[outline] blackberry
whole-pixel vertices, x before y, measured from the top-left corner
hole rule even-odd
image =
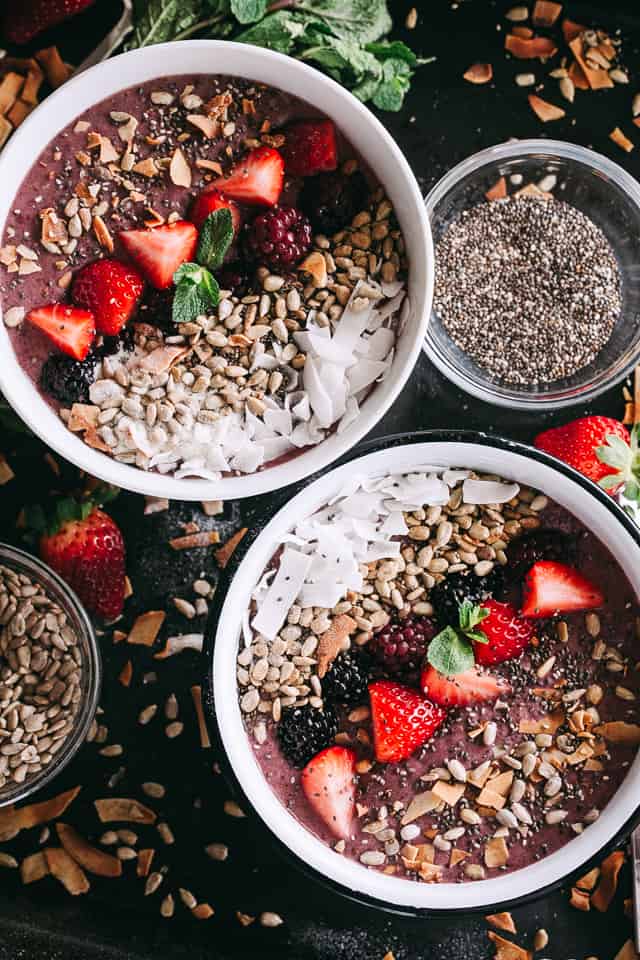
[[[387,674],[394,676],[402,676],[409,679],[418,674],[422,666],[428,645],[438,630],[431,618],[410,616],[399,622],[392,622],[375,634],[368,643],[368,651]]]
[[[291,707],[284,710],[276,730],[281,750],[290,765],[301,769],[321,750],[331,745],[338,730],[337,716],[328,704],[321,710],[307,704],[300,707]]]
[[[315,231],[331,236],[349,225],[356,214],[366,208],[369,196],[369,188],[363,175],[357,171],[349,176],[337,172],[318,175],[307,180],[300,197],[301,205],[309,217]]]
[[[127,352],[133,351],[135,345],[134,342],[133,328],[130,326],[124,326],[120,334],[113,336],[103,335],[101,345],[95,348],[95,354],[101,357],[113,355],[123,348]]]
[[[367,686],[369,669],[365,657],[352,651],[345,651],[337,656],[330,669],[322,681],[322,690],[324,698],[331,703],[353,705],[366,701],[368,694]]]
[[[308,219],[302,212],[292,207],[276,207],[256,217],[246,232],[246,243],[247,251],[252,258],[273,269],[285,270],[293,269],[309,250],[312,240],[312,230]]]
[[[489,598],[500,599],[504,592],[504,575],[500,567],[495,566],[491,572],[482,578],[472,572],[466,573],[459,572],[451,574],[430,590],[429,599],[433,606],[438,624],[442,627],[449,625],[456,626],[459,622],[459,606],[466,600],[470,600],[476,605]]]
[[[507,573],[512,580],[519,582],[523,580],[526,573],[535,563],[541,560],[548,560],[573,565],[576,558],[576,546],[575,539],[559,530],[551,529],[539,529],[528,532],[511,542],[507,549],[508,562]]]
[[[42,368],[40,376],[40,385],[44,391],[62,403],[85,402],[89,400],[89,388],[94,381],[97,358],[92,353],[83,361],[76,360],[71,357],[60,354],[54,354],[48,358]]]

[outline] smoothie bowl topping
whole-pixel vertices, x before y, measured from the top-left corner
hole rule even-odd
[[[631,655],[636,639],[637,600],[627,579],[600,541],[565,509],[531,488],[470,470],[416,467],[413,473],[354,477],[326,506],[296,521],[255,587],[243,621],[237,667],[239,705],[257,762],[276,796],[306,829],[349,859],[392,876],[426,882],[477,881],[517,869],[551,854],[596,821],[624,778],[640,742],[636,703],[638,685]]]
[[[227,473],[250,473],[322,441],[332,430],[340,432],[356,420],[362,403],[388,372],[406,312],[407,257],[391,203],[331,121],[282,91],[238,79],[197,75],[189,84],[179,77],[150,82],[117,94],[62,131],[44,151],[17,194],[0,249],[2,310],[18,360],[65,423],[89,445],[125,464],[176,476],[215,479]]]

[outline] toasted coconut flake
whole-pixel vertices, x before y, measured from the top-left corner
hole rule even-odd
[[[507,864],[509,857],[509,851],[504,837],[493,837],[486,842],[484,850],[484,857],[485,865],[489,868],[501,867]]]
[[[441,865],[431,864],[425,862],[421,862],[419,869],[419,875],[424,882],[431,883],[435,883],[441,880],[442,869],[443,869]]]
[[[64,849],[79,865],[92,874],[107,877],[119,877],[122,873],[122,864],[119,859],[91,845],[70,825],[59,822],[55,824],[58,837]]]
[[[538,719],[525,719],[520,721],[518,729],[520,733],[529,734],[554,734],[564,721],[564,711],[554,711],[553,713],[547,714]]]
[[[93,801],[100,820],[104,823],[116,821],[146,824],[153,824],[157,817],[155,812],[135,799],[125,798],[106,798]]]
[[[223,171],[221,166],[218,162],[202,158],[198,158],[194,161],[197,168],[213,172],[218,176],[223,176]]]
[[[629,939],[623,945],[616,955],[614,960],[638,960],[638,958],[633,941]],[[625,913],[626,911],[626,907],[627,901],[625,901]],[[630,912],[629,916],[632,916]]]
[[[479,85],[487,83],[491,81],[493,77],[493,69],[491,64],[487,63],[474,63],[467,69],[463,75],[464,79],[473,84]]]
[[[324,677],[333,661],[344,648],[348,638],[354,631],[357,625],[354,619],[344,613],[334,619],[329,629],[320,635],[317,651],[317,673],[320,680]]]
[[[628,723],[624,721],[610,721],[593,728],[593,731],[596,735],[604,737],[607,741],[614,743],[619,743],[636,746],[640,744],[640,725]]]
[[[541,121],[545,123],[563,118],[566,114],[564,110],[546,101],[534,94],[530,94],[527,98],[532,109]]]
[[[56,88],[62,85],[69,77],[71,73],[71,68],[64,63],[58,51],[57,47],[53,46],[36,52],[35,57],[42,67],[49,82],[52,87]]]
[[[328,280],[326,262],[324,256],[318,251],[314,251],[302,261],[298,268],[299,271],[309,273],[313,280],[316,287],[321,288],[325,288]]]
[[[143,160],[136,162],[132,168],[133,172],[149,178],[155,177],[159,172],[158,168],[153,158],[152,157],[148,157]]]
[[[202,694],[200,685],[195,685],[191,687],[191,693],[197,718],[201,747],[208,750],[211,746],[211,743],[204,715],[202,703]]]
[[[167,371],[177,362],[189,352],[189,348],[168,345],[156,348],[146,355],[140,364],[141,368],[153,375],[158,375]]]
[[[557,51],[557,47],[551,39],[546,37],[534,37],[527,39],[510,33],[505,36],[505,49],[518,59],[545,59],[554,55]]]
[[[149,611],[138,616],[135,621],[128,635],[127,640],[128,643],[148,646],[152,646],[156,639],[164,621],[166,615],[164,611]]]
[[[586,912],[590,910],[590,901],[588,893],[580,890],[576,887],[573,887],[570,896],[570,904],[576,909]]]
[[[114,249],[114,241],[106,224],[101,216],[95,215],[92,220],[93,230],[97,240],[101,247],[112,253]]]
[[[219,566],[223,569],[225,569],[237,547],[248,531],[248,528],[244,527],[239,530],[219,548],[214,553],[215,558]]]
[[[613,131],[609,135],[609,137],[613,142],[627,153],[631,152],[634,148],[633,142],[628,139],[620,129],[619,127],[615,127]]]
[[[165,659],[181,652],[187,649],[192,649],[201,653],[203,648],[204,635],[200,633],[185,634],[168,637],[162,650],[154,654],[154,659]]]
[[[577,880],[575,885],[576,885],[578,889],[590,892],[594,889],[600,876],[600,867],[594,867],[594,868]]]
[[[194,917],[199,920],[207,920],[214,915],[214,910],[208,903],[204,902],[198,904],[192,908],[191,912]]]
[[[213,139],[218,135],[219,129],[219,124],[215,119],[199,114],[188,114],[186,120],[197,129],[208,139]]]
[[[49,867],[44,852],[39,851],[24,858],[20,865],[20,875],[23,884],[28,884],[36,882],[49,874]]]
[[[549,27],[553,26],[561,14],[562,8],[562,3],[551,2],[551,0],[536,0],[532,15],[532,23],[537,26]]]
[[[583,56],[582,45],[582,36],[577,36],[568,44],[574,55],[575,59],[581,68],[586,78],[590,88],[593,90],[613,87],[614,84],[606,69],[592,69],[586,62]]]
[[[87,893],[90,888],[88,878],[82,869],[62,847],[48,847],[43,852],[46,858],[49,871],[65,888],[73,896]]]
[[[564,40],[568,46],[574,39],[582,34],[586,28],[582,25],[575,22],[567,18],[565,18],[562,23],[562,29]]]
[[[521,37],[527,39],[533,38],[535,35],[533,30],[529,27],[524,26],[520,25],[516,25],[511,28],[511,33],[518,37]]]
[[[607,911],[615,895],[617,889],[619,874],[625,859],[624,851],[618,850],[612,853],[602,861],[599,883],[595,891],[591,896],[591,903],[596,910],[603,913]]]
[[[169,174],[174,185],[186,188],[191,187],[192,178],[191,169],[182,150],[179,147],[174,150],[169,167]]]
[[[0,114],[5,115],[11,108],[15,102],[23,86],[24,78],[19,74],[14,72],[10,72],[5,75],[0,84]]]
[[[0,454],[0,486],[4,486],[13,479],[15,475],[3,454]]]
[[[402,825],[407,825],[425,814],[433,811],[441,804],[441,799],[434,794],[431,790],[413,795],[408,807],[401,820]]]
[[[495,951],[494,960],[532,960],[533,956],[531,952],[510,941],[507,940],[493,931],[488,931],[487,937],[495,944]]]
[[[44,244],[65,244],[68,240],[68,233],[66,223],[57,214],[53,208],[49,207],[41,211],[39,215],[41,220],[41,242]]]
[[[487,200],[492,201],[506,198],[507,194],[507,186],[506,179],[503,175],[490,189],[485,192],[485,196]]]
[[[130,686],[133,675],[133,666],[131,660],[128,660],[122,669],[118,677],[119,681],[123,686],[127,688]]]
[[[465,791],[465,784],[461,783],[451,783],[441,780],[437,780],[433,786],[431,791],[437,798],[441,800],[449,806],[453,807],[459,802]]]
[[[144,877],[148,876],[155,852],[154,848],[144,848],[139,851],[138,854],[136,873],[138,877]]]
[[[488,923],[497,929],[515,934],[517,931],[515,923],[512,916],[509,912],[503,912],[495,914],[485,916],[485,919]]]
[[[503,808],[506,802],[505,797],[488,787],[484,787],[478,797],[477,802],[480,806],[494,810],[499,810]]]
[[[211,545],[219,542],[220,538],[218,531],[201,531],[170,539],[169,544],[174,550],[178,550],[207,547]]]
[[[100,148],[99,159],[100,163],[105,164],[116,162],[121,158],[119,154],[108,137],[102,136],[100,138]]]
[[[0,115],[0,148],[4,145],[13,131],[13,127],[5,117]]]
[[[504,797],[508,795],[512,785],[514,777],[513,771],[509,770],[489,779],[486,785],[488,789]]]
[[[454,847],[451,851],[449,865],[450,867],[454,867],[463,861],[469,855],[468,851],[460,849]]]
[[[11,839],[23,829],[28,829],[58,818],[68,808],[80,791],[79,786],[58,795],[48,800],[33,804],[17,809],[13,805],[0,809],[0,842]]]
[[[70,418],[67,424],[69,430],[73,432],[82,432],[86,430],[95,430],[98,424],[99,407],[93,405],[87,404],[74,403],[71,408]]]

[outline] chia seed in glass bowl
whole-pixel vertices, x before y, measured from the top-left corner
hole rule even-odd
[[[552,140],[526,140],[489,148],[458,164],[437,184],[425,200],[436,244],[436,292],[424,350],[440,371],[458,386],[484,401],[518,409],[548,409],[586,402],[621,380],[640,359],[640,331],[635,320],[640,303],[640,279],[634,266],[640,255],[640,189],[634,179],[615,163],[585,148]]]

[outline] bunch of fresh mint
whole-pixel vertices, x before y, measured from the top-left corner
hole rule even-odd
[[[429,61],[420,58],[402,41],[388,39],[393,26],[386,0],[276,0],[270,3],[266,0],[134,0],[134,28],[126,47],[132,49],[160,42],[199,36],[233,40],[265,47],[313,63],[350,90],[362,101],[370,101],[381,110],[399,111],[416,67]]]

